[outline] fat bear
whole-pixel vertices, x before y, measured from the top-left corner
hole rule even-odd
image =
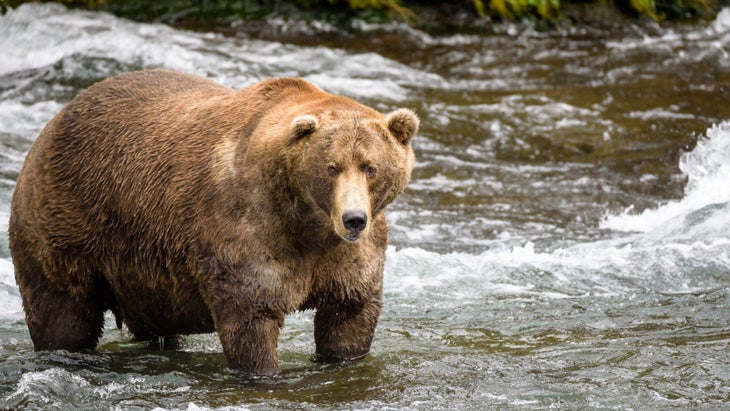
[[[401,108],[385,115],[345,97],[329,94],[300,78],[270,78],[238,92],[196,76],[165,70],[148,70],[119,75],[100,82],[82,92],[48,123],[30,148],[13,194],[9,227],[10,250],[34,349],[93,350],[102,332],[104,311],[111,310],[140,339],[217,331],[229,367],[262,376],[278,373],[277,341],[286,313],[313,308],[316,355],[334,361],[360,358],[368,353],[382,305],[382,277],[388,237],[384,208],[405,190],[415,160],[410,143],[420,123],[413,111]]]

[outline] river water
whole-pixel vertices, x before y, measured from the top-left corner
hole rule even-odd
[[[662,25],[621,21],[608,28],[565,25],[549,33],[505,24],[484,35],[431,35],[400,25],[354,24],[350,29],[277,20],[255,27],[243,25],[215,33],[135,23],[105,15],[36,4],[21,6],[0,18],[0,408],[51,409],[424,409],[724,409],[730,405],[730,9],[723,10],[714,21],[695,25]],[[239,89],[268,76],[303,76],[329,91],[349,95],[384,112],[403,105],[418,111],[423,127],[414,143],[418,160],[410,188],[388,211],[392,239],[385,271],[385,307],[369,357],[352,364],[330,365],[313,362],[312,312],[288,316],[279,346],[283,375],[277,380],[248,380],[227,369],[216,334],[191,336],[161,345],[135,342],[109,318],[99,349],[89,353],[33,352],[7,247],[8,202],[25,153],[44,124],[80,90],[111,74],[148,67],[166,67],[207,76]]]

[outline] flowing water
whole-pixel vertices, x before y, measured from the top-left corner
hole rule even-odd
[[[431,35],[400,25],[355,24],[349,29],[276,20],[255,28],[243,25],[215,33],[128,22],[105,14],[69,11],[53,5],[25,5],[0,17],[0,323],[0,408],[51,409],[423,409],[728,409],[730,401],[730,9],[723,10],[713,22],[693,25],[658,25],[621,21],[603,28],[567,24],[549,33],[505,24],[484,35]],[[370,355],[355,364],[330,365],[313,362],[312,312],[289,316],[279,344],[283,375],[277,380],[249,380],[227,369],[216,334],[183,337],[179,342],[138,343],[109,318],[99,349],[88,353],[34,352],[25,324],[6,239],[9,199],[26,150],[45,123],[82,88],[115,73],[149,67],[165,67],[204,75],[239,89],[268,76],[303,76],[331,92],[346,94],[385,112],[400,106],[412,107],[421,115],[423,127],[414,143],[418,159],[410,189],[388,210],[392,240],[385,272],[385,306]]]

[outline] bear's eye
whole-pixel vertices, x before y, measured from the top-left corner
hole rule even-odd
[[[365,166],[363,169],[363,170],[365,174],[368,178],[371,178],[375,176],[377,170],[374,167],[370,166]]]
[[[339,169],[338,171],[337,167],[331,165],[327,167],[327,171],[330,176],[337,176],[339,173]]]

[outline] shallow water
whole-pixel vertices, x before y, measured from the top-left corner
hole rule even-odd
[[[514,408],[723,409],[730,404],[730,9],[706,25],[655,26],[623,22],[610,29],[568,26],[547,34],[505,24],[490,34],[434,36],[398,25],[357,24],[347,31],[324,25],[273,21],[259,29],[214,33],[178,30],[160,25],[138,24],[97,13],[73,12],[52,5],[26,5],[0,17],[0,346],[0,408],[53,409],[304,409],[455,409]],[[416,109],[424,125],[414,144],[418,160],[410,190],[388,209],[392,241],[385,272],[385,307],[369,357],[353,364],[329,365],[313,362],[312,312],[289,316],[279,344],[283,373],[279,380],[248,380],[227,369],[215,334],[191,336],[159,345],[134,342],[109,319],[99,350],[89,353],[33,352],[7,248],[9,199],[26,150],[45,123],[81,89],[114,73],[148,67],[164,67],[200,74],[239,89],[267,76],[301,75],[328,90],[348,95],[386,112],[402,105]]]

